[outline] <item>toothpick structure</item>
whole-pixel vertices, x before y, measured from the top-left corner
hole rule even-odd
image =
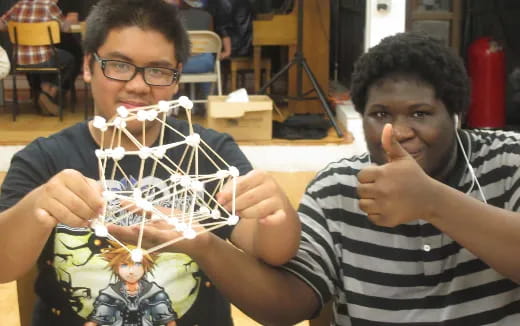
[[[198,133],[194,132],[191,117],[193,103],[184,95],[177,100],[161,101],[156,105],[129,109],[122,107],[117,108],[117,115],[108,121],[100,116],[94,117],[93,126],[101,131],[101,144],[105,143],[105,132],[112,128],[110,146],[98,148],[95,152],[98,162],[100,182],[104,188],[103,197],[106,203],[104,213],[97,219],[92,221],[91,226],[98,237],[106,237],[117,242],[129,251],[134,262],[140,262],[144,254],[154,252],[184,239],[193,239],[198,235],[224,226],[237,224],[239,219],[235,212],[236,190],[236,180],[239,175],[238,169],[230,165],[203,140]],[[141,162],[137,182],[130,182],[131,190],[118,191],[110,190],[107,180],[108,161],[113,165],[110,178],[113,179],[116,171],[122,174],[127,180],[131,180],[118,162],[128,155],[137,156]],[[140,225],[136,249],[131,249],[108,232],[107,223],[116,223],[137,213],[141,215],[140,221],[133,224]],[[142,244],[145,225],[155,220],[164,220],[180,235],[153,248],[143,249]],[[155,175],[155,170],[161,166],[170,176],[164,181],[160,192],[153,191],[142,186],[142,180],[145,176],[144,166],[146,160],[152,160],[151,176]],[[181,107],[185,109],[189,125],[189,134],[185,135],[166,123],[166,119],[172,110],[178,111]],[[153,147],[145,147],[146,131],[145,124],[155,120],[162,124],[158,145]],[[215,200],[216,194],[228,181],[232,182],[232,208],[230,213]],[[125,128],[127,123],[134,120],[142,122],[142,142]],[[199,161],[201,157],[206,158],[215,168],[215,172],[208,175],[199,174]],[[179,146],[186,146],[183,154],[176,163],[166,155],[167,151]],[[180,136],[181,141],[168,144],[164,143],[164,135],[167,128]],[[126,150],[121,144],[122,137],[127,137],[135,146],[136,150]],[[211,182],[218,182],[212,193],[207,192],[205,185]],[[170,202],[171,207],[161,207],[159,203]],[[182,166],[188,166],[183,171]],[[195,170],[194,174],[187,173]]]

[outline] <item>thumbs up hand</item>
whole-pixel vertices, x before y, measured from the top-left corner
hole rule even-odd
[[[387,156],[388,162],[408,159],[413,160],[413,159],[399,143],[393,134],[393,128],[391,124],[385,124],[382,132],[381,139],[382,146]]]
[[[381,135],[382,146],[387,155],[388,163],[378,166],[370,166],[361,170],[358,176],[359,183],[357,190],[360,199],[359,204],[360,209],[367,213],[369,219],[374,223],[382,226],[393,227],[419,218],[426,219],[432,210],[435,193],[435,180],[428,176],[419,165],[400,144],[394,136],[391,124],[386,124]]]

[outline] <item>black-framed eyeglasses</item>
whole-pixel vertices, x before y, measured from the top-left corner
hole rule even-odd
[[[103,73],[107,78],[120,81],[129,81],[133,79],[139,71],[141,73],[145,82],[145,83],[151,86],[170,86],[178,81],[180,74],[178,70],[172,68],[156,67],[140,67],[128,62],[118,60],[104,59],[100,58],[97,53],[93,53],[95,60],[100,63]]]

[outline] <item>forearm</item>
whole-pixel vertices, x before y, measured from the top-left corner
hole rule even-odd
[[[520,262],[517,258],[520,251],[520,214],[502,209],[486,204],[443,184],[439,183],[434,208],[430,222],[497,271],[515,281],[520,282]]]
[[[253,247],[255,255],[267,263],[275,266],[282,265],[295,256],[300,243],[301,231],[301,225],[297,215],[294,209],[290,208],[290,210],[286,210],[280,218],[281,223],[272,223],[259,221],[256,228]]]
[[[27,272],[35,263],[45,244],[54,226],[54,221],[47,220],[43,221],[37,217],[35,212],[30,209],[33,193],[30,193],[17,204],[4,212],[0,213],[0,260],[5,268],[0,268],[0,283],[8,282],[17,279]]]
[[[278,324],[289,325],[308,318],[318,308],[318,299],[312,290],[300,280],[293,275],[280,269],[276,269],[265,264],[221,239],[214,237],[208,250],[204,250],[201,254],[192,256],[224,296],[228,298],[231,302],[257,321],[263,324]]]
[[[223,59],[224,59],[230,56],[232,51],[232,49],[231,38],[228,36],[222,38],[222,46],[223,48],[221,53],[220,54],[220,58]]]

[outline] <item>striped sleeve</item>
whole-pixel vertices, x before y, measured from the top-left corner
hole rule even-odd
[[[342,277],[338,273],[341,269],[340,265],[342,255],[340,231],[338,230],[336,221],[342,220],[344,210],[339,208],[346,203],[352,203],[352,198],[356,198],[357,173],[360,169],[351,168],[352,161],[343,160],[331,164],[317,175],[315,179],[310,183],[301,201],[298,211],[302,224],[302,240],[297,256],[284,267],[295,274],[308,284],[318,295],[322,304],[324,304],[337,294],[335,289],[342,288]]]
[[[307,193],[302,200],[299,210],[299,215],[302,222],[302,238],[300,247],[297,256],[287,266],[287,268],[305,281],[318,295],[322,304],[329,301],[334,291],[334,286],[333,282],[337,279],[334,257],[335,257],[333,243],[327,224],[321,209],[316,201],[310,196]]]
[[[506,178],[505,185],[506,189],[505,190],[507,201],[505,209],[518,212],[520,211],[520,138],[518,134],[508,133],[503,145],[505,149],[504,155],[503,166],[509,167],[511,174]]]
[[[472,139],[473,151],[472,163],[482,187],[487,200],[492,205],[512,211],[520,211],[520,135],[516,133],[499,131],[492,132],[483,130],[472,132]]]

